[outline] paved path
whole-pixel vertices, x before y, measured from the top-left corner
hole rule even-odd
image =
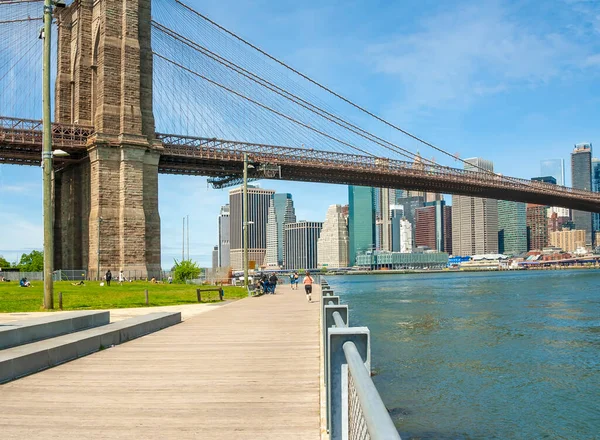
[[[256,439],[319,440],[319,295],[313,295],[313,303],[308,303],[302,290],[291,291],[288,286],[281,286],[279,294],[236,301],[162,331],[19,380],[0,386],[0,439],[101,439]]]

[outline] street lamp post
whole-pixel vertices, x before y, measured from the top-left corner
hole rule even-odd
[[[244,152],[243,159],[243,198],[242,202],[243,206],[243,248],[244,270],[244,287],[247,288],[248,286],[248,217],[248,154]]]
[[[44,0],[43,21],[44,25],[43,36],[43,86],[42,90],[43,118],[43,145],[42,158],[43,180],[43,214],[44,236],[44,309],[53,309],[53,265],[54,251],[52,191],[52,156],[51,109],[50,82],[52,8],[52,0]]]

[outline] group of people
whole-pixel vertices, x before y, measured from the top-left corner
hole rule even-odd
[[[258,278],[255,285],[256,289],[261,291],[265,294],[275,294],[276,286],[277,286],[278,278],[274,273],[269,276],[263,273]]]
[[[275,294],[276,287],[278,282],[278,278],[275,273],[274,273],[269,276],[267,274],[263,273],[257,277],[255,284],[255,289],[261,291],[265,294]],[[312,301],[311,297],[312,291],[312,285],[315,281],[307,271],[303,281],[308,302]],[[300,276],[299,276],[298,272],[290,273],[290,285],[293,290],[297,290]]]
[[[105,278],[107,286],[110,286],[111,281],[113,277],[111,272],[110,269],[106,272],[105,277]],[[118,279],[119,284],[121,284],[125,281],[127,281],[122,270],[119,272]]]

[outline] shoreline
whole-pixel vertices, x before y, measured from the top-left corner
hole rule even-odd
[[[469,273],[502,272],[506,272],[510,273],[514,272],[531,271],[581,270],[600,269],[600,267],[594,266],[551,266],[547,267],[514,269],[475,269],[473,268],[453,270],[445,269],[434,269],[428,270],[424,269],[402,270],[374,270],[339,272],[331,272],[321,273],[322,276],[342,276],[349,275],[353,276],[358,275],[379,275],[386,274],[393,275],[404,274],[408,275],[413,274],[442,273]]]

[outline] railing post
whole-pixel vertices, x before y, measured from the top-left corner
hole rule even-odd
[[[327,416],[330,440],[341,440],[347,438],[348,426],[348,367],[343,347],[344,343],[350,341],[354,343],[368,371],[370,371],[370,333],[368,327],[352,327],[348,328],[328,328],[328,356],[329,363],[327,389]]]
[[[148,289],[145,289],[145,305],[148,306],[149,304],[149,296]]]
[[[323,318],[322,320],[324,340],[323,342],[324,352],[323,360],[324,364],[324,376],[325,382],[327,385],[328,375],[328,367],[329,363],[328,354],[328,340],[327,333],[328,329],[335,327],[335,322],[333,316],[333,312],[339,312],[347,328],[349,323],[348,310],[348,305],[327,305],[327,302],[323,309]],[[328,299],[334,297],[327,297]]]
[[[63,301],[62,292],[59,292],[58,297],[59,306],[59,310],[63,310]]]
[[[200,304],[201,300],[201,292],[199,288],[197,289],[196,290],[197,296],[197,300]]]

